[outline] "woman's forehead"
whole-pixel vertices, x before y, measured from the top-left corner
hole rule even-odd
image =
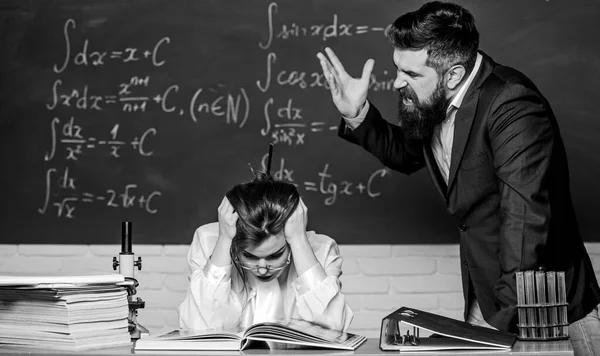
[[[247,247],[245,250],[246,252],[258,257],[266,257],[279,251],[286,245],[286,240],[284,235],[285,234],[281,233],[276,235],[272,235],[267,238],[260,244],[256,246],[252,247]]]

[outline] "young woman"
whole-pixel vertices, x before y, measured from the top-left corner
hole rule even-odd
[[[330,237],[306,230],[307,218],[307,209],[294,185],[273,179],[270,175],[262,173],[250,182],[236,185],[225,196],[218,209],[218,222],[203,225],[196,230],[187,258],[192,273],[186,297],[178,308],[180,328],[187,329],[246,327],[258,322],[294,318],[310,321],[333,329],[345,331],[354,316],[341,291],[340,280],[342,261],[337,244]]]

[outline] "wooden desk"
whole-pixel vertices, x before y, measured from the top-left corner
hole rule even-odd
[[[115,356],[136,354],[161,356],[159,355],[220,355],[224,356],[233,355],[282,355],[286,356],[297,355],[329,355],[333,356],[340,355],[390,355],[399,353],[394,351],[381,351],[378,346],[379,340],[376,338],[371,338],[355,351],[331,350],[265,350],[261,349],[247,350],[242,352],[222,351],[191,351],[187,352],[165,351],[148,351],[136,352],[130,348],[115,348],[69,353],[65,352],[37,351],[27,351],[0,349],[0,356],[22,355],[29,354],[36,356],[47,355],[74,355]],[[533,355],[564,356],[574,356],[569,340],[559,340],[561,341],[543,342],[531,342],[517,341],[511,351],[452,351],[415,353],[412,355],[433,356],[460,355],[506,356],[529,356]]]

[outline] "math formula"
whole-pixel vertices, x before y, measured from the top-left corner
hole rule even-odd
[[[220,157],[217,166],[231,162],[257,160],[257,155],[235,140],[241,136],[249,147],[274,143],[277,152],[272,171],[274,177],[294,184],[313,203],[334,206],[357,197],[377,200],[383,195],[392,173],[384,167],[356,168],[351,177],[345,177],[339,168],[344,164],[323,152],[309,170],[301,157],[321,142],[338,140],[339,115],[323,115],[325,108],[315,104],[315,97],[329,98],[329,88],[316,58],[309,62],[296,60],[286,48],[300,41],[313,44],[314,54],[333,42],[349,41],[358,36],[381,37],[385,29],[381,24],[353,23],[334,11],[317,20],[291,21],[286,4],[264,3],[258,31],[251,32],[252,41],[244,40],[245,49],[235,54],[221,77],[208,66],[231,58],[220,51],[230,51],[226,43],[214,45],[214,57],[190,47],[190,37],[180,29],[176,31],[165,25],[161,31],[148,31],[143,35],[103,40],[100,29],[78,17],[67,18],[54,28],[58,54],[50,64],[52,78],[44,84],[45,137],[43,151],[44,174],[39,179],[41,189],[38,213],[64,219],[76,219],[80,212],[93,206],[94,211],[130,211],[159,217],[163,211],[173,209],[165,201],[176,201],[189,183],[170,182],[153,171],[170,167],[164,174],[186,170],[193,171],[200,183],[211,184],[216,167],[206,167],[201,160],[233,145],[241,148],[231,155]],[[369,91],[394,93],[394,73],[382,70],[372,72]],[[102,182],[93,182],[80,171],[83,166],[99,167],[97,171],[122,172]],[[198,161],[184,167],[178,166],[179,157],[198,156]],[[131,162],[142,168],[140,174],[125,173]],[[193,46],[205,46],[201,38]],[[265,157],[261,157],[262,169],[266,166]],[[248,48],[254,51],[245,58]]]

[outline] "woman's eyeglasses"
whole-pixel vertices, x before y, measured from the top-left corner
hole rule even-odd
[[[238,263],[243,269],[259,273],[260,275],[264,275],[270,272],[271,271],[278,271],[283,269],[287,267],[290,263],[291,252],[289,252],[288,255],[287,259],[285,263],[279,266],[266,265],[262,266],[261,266],[257,264],[253,265],[246,263],[243,262],[238,259],[237,261]]]

